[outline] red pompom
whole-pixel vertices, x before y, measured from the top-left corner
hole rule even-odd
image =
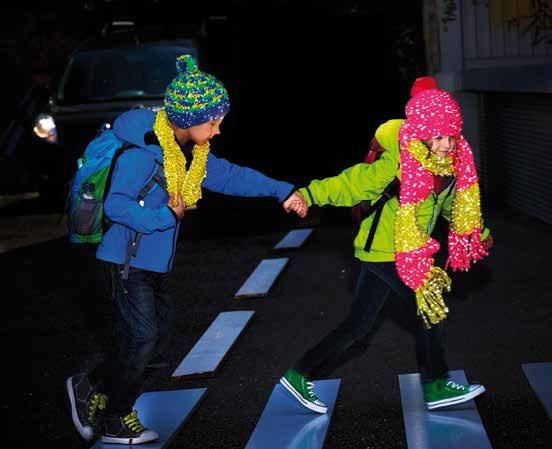
[[[437,89],[437,83],[434,77],[427,76],[425,77],[420,77],[415,80],[411,88],[410,93],[410,97],[413,97],[419,93],[425,90],[432,89]]]

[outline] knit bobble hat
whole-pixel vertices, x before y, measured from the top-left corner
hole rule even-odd
[[[428,76],[420,77],[415,80],[411,88],[410,93],[410,97],[414,97],[418,93],[424,90],[431,89],[437,89],[438,87],[435,78]]]
[[[194,58],[189,53],[177,57],[176,64],[178,73],[166,90],[164,104],[168,119],[177,126],[184,129],[223,117],[228,111],[230,106],[228,94],[222,82],[208,73],[200,71]]]
[[[411,137],[418,139],[427,139],[439,136],[460,136],[462,128],[462,119],[460,109],[458,105],[449,93],[442,90],[437,89],[433,78],[429,77],[417,78],[411,89],[411,98],[406,105],[405,110],[407,120],[405,124],[411,131]]]

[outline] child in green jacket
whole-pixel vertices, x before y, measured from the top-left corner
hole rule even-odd
[[[375,133],[376,140],[385,149],[378,160],[370,164],[361,163],[347,169],[337,176],[315,181],[297,191],[305,198],[307,207],[313,205],[355,206],[362,201],[376,202],[383,195],[390,197],[379,211],[372,213],[362,221],[354,242],[355,256],[362,262],[355,297],[349,315],[314,347],[305,353],[279,381],[304,406],[318,413],[326,413],[327,407],[314,393],[311,379],[327,375],[352,358],[364,352],[365,343],[380,311],[392,291],[416,307],[420,319],[416,334],[416,351],[427,409],[431,410],[470,400],[486,391],[482,385],[461,385],[449,380],[442,339],[442,322],[448,311],[441,293],[450,289],[450,279],[445,270],[434,265],[433,255],[439,250],[439,243],[430,237],[440,214],[449,222],[448,250],[450,255],[445,266],[467,271],[472,263],[486,256],[492,241],[488,230],[483,229],[476,172],[470,147],[461,134],[462,121],[458,106],[449,94],[435,88],[424,88],[424,79],[419,79],[413,96],[406,106],[406,120],[391,120],[381,125]],[[389,194],[389,185],[400,184],[398,195]]]

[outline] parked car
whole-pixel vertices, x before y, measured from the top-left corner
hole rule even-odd
[[[61,75],[51,88],[49,99],[40,112],[36,114],[32,123],[32,157],[37,165],[38,183],[41,196],[54,203],[61,205],[65,199],[68,181],[77,167],[76,162],[83,152],[88,142],[103,129],[110,127],[113,121],[120,113],[133,108],[148,108],[159,110],[162,106],[166,86],[176,74],[175,62],[178,55],[188,53],[201,60],[198,40],[191,32],[188,36],[167,38],[163,30],[158,28],[138,29],[131,23],[115,24],[99,36],[90,40],[75,50],[69,58]]]

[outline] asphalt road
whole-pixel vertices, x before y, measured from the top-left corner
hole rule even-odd
[[[271,226],[243,226],[240,233],[204,232],[199,215],[184,225],[173,272],[177,322],[168,368],[161,371],[161,380],[148,380],[146,391],[207,387],[205,398],[169,447],[173,448],[202,449],[237,449],[244,448],[276,382],[288,366],[343,318],[352,300],[357,266],[352,256],[352,230],[346,221],[318,220],[315,212],[311,222],[302,223],[287,218]],[[514,213],[500,213],[486,218],[497,242],[491,256],[471,272],[455,275],[447,328],[447,346],[450,369],[463,369],[471,381],[484,383],[488,392],[475,401],[494,449],[550,449],[552,445],[552,424],[521,371],[522,362],[552,362],[552,279],[550,275],[551,226]],[[72,248],[62,238],[0,254],[5,314],[3,333],[3,410],[6,416],[3,447],[23,447],[88,448],[73,429],[66,401],[64,383],[68,376],[94,363],[109,345],[110,307],[94,283],[94,260],[85,249]],[[337,370],[332,377],[343,379],[324,449],[406,448],[397,374],[416,372],[413,340],[408,332],[414,318],[406,316],[400,300],[394,297],[387,305],[366,354]],[[255,310],[254,318],[213,378],[173,382],[167,378],[220,311]],[[262,258],[287,255],[292,259],[266,298],[237,301],[231,298]],[[301,250],[276,253],[271,249],[292,226],[318,223],[313,234]]]

